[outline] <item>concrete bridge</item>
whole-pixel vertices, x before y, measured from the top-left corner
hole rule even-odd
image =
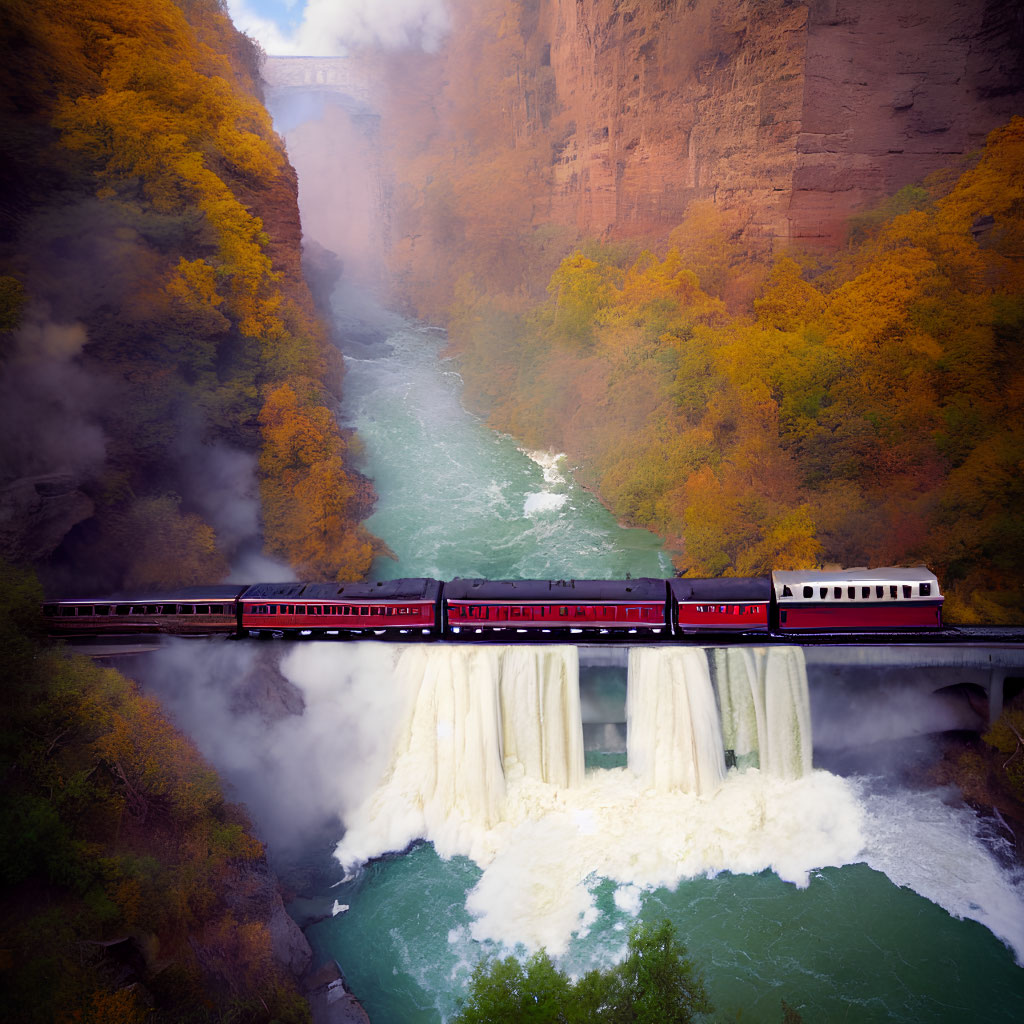
[[[272,90],[291,90],[340,94],[360,103],[369,108],[373,107],[372,84],[374,77],[373,71],[366,59],[353,57],[267,56],[262,67],[263,79]]]
[[[803,647],[813,702],[848,702],[847,715],[852,719],[867,719],[867,728],[885,731],[884,717],[902,718],[914,707],[925,731],[965,730],[982,731],[999,717],[1005,704],[1024,691],[1024,630],[965,630],[964,643],[880,643],[867,636],[828,642],[823,638],[786,637],[785,644]],[[68,649],[101,660],[153,653],[161,648],[162,638],[157,634],[134,636],[69,640]],[[626,668],[629,645],[620,643],[592,644],[578,643],[581,665]],[[691,644],[686,646],[764,646],[764,640],[747,638],[735,644]],[[276,643],[309,643],[311,638],[295,638]],[[360,640],[340,641],[338,656],[344,658],[344,645]],[[363,642],[375,642],[376,638],[366,637]]]

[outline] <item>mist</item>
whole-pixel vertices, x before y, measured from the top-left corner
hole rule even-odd
[[[268,53],[275,55],[298,54],[312,56],[336,56],[345,54],[350,47],[378,46],[388,49],[420,48],[431,52],[437,49],[449,29],[449,20],[444,0],[307,0],[301,19],[296,19],[290,32],[282,29],[275,21],[260,14],[245,0],[229,0],[228,8],[236,27],[259,40]]]
[[[178,727],[188,734],[229,785],[228,798],[245,804],[273,862],[286,864],[324,842],[335,843],[342,831],[344,814],[358,806],[374,788],[387,765],[401,704],[393,673],[399,647],[370,643],[307,643],[291,646],[221,641],[171,640],[165,641],[158,651],[137,660],[131,670],[146,692],[156,696]]]
[[[48,305],[38,304],[28,311],[14,337],[13,351],[0,369],[0,426],[5,440],[0,452],[0,483],[28,476],[60,472],[70,474],[77,483],[96,472],[106,458],[107,440],[97,418],[104,401],[115,390],[110,382],[86,369],[80,358],[89,338],[81,321],[54,322]]]

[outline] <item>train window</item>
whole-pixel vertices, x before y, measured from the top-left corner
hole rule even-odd
[[[837,586],[833,588],[833,595],[836,599],[840,599],[842,596],[842,588]]]
[[[856,587],[847,587],[847,594],[850,599],[856,599]]]
[[[862,589],[862,597],[866,599],[866,598],[870,598],[871,594],[871,590],[870,586],[863,586]]]
[[[370,606],[370,612],[371,616],[378,616],[382,613],[380,607],[376,606]]]
[[[904,598],[911,598],[912,594],[912,587],[909,585],[902,585],[903,594]]]
[[[178,614],[186,615],[190,614],[194,614],[195,609],[195,605],[183,605],[178,605]]]
[[[819,595],[821,599],[827,598],[829,592],[827,587],[819,587]]]
[[[103,616],[109,615],[110,611],[110,606],[96,606],[93,610],[94,615]]]
[[[321,615],[321,606],[307,606],[307,613],[311,615]]]
[[[880,585],[875,586],[875,596],[880,599],[884,597],[884,587]]]
[[[57,615],[57,605],[43,605],[43,612],[44,616],[53,616]]]
[[[161,610],[161,606],[157,605],[151,605],[147,607],[147,613],[151,615],[160,614]]]
[[[896,585],[890,585],[889,589],[891,598],[896,599],[898,595],[898,590]]]
[[[166,615],[172,615],[176,613],[177,606],[172,604],[167,604],[162,606],[162,613]]]
[[[782,597],[793,597],[791,588],[787,585],[784,585],[782,591]],[[805,586],[805,592],[807,589]]]
[[[803,598],[813,598],[814,592],[812,586],[806,585],[803,588]]]
[[[76,609],[73,607],[69,607],[65,606],[60,608],[60,615],[63,617],[70,617],[76,615]]]
[[[370,613],[370,608],[365,606],[360,608],[360,611],[362,615],[369,615]]]
[[[146,615],[146,610],[145,606],[131,606],[130,615]]]
[[[196,605],[196,614],[205,615],[210,615],[210,607],[207,605]]]
[[[216,615],[220,615],[224,614],[224,607],[221,605],[210,605],[210,614]]]
[[[302,605],[296,605],[295,608],[295,614],[299,614],[302,615],[306,614],[306,606]]]
[[[931,583],[921,583],[919,588],[920,596],[929,596],[931,593]]]

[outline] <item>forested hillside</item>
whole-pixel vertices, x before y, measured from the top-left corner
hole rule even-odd
[[[849,565],[927,562],[947,586],[949,618],[972,622],[1020,622],[1024,613],[1024,418],[1024,119],[1015,118],[959,173],[936,174],[852,221],[848,248],[835,254],[789,252],[768,263],[749,257],[734,220],[711,204],[694,204],[663,250],[638,252],[628,245],[588,244],[565,259],[549,280],[547,301],[532,305],[461,282],[450,331],[474,404],[488,412],[493,424],[534,446],[563,449],[618,517],[665,534],[677,549],[676,566],[689,575],[747,574],[827,563]],[[751,307],[723,301],[737,280],[758,281]]]
[[[258,48],[233,28],[220,0],[91,0],[88,4],[3,0],[0,124],[5,139],[0,238],[0,390],[5,441],[0,469],[0,542],[8,559],[38,564],[53,590],[155,587],[219,579],[238,550],[260,546],[308,577],[360,579],[368,569],[376,544],[359,524],[373,503],[370,485],[351,468],[351,439],[338,430],[333,413],[341,369],[302,279],[295,178],[260,100]]]
[[[214,771],[164,717],[155,701],[117,672],[39,645],[34,637],[40,591],[34,579],[0,564],[0,661],[6,682],[2,700],[0,796],[0,1013],[7,1022],[77,1021],[98,1024],[171,1021],[306,1021],[310,1012],[285,964],[309,953],[295,925],[288,919],[260,844],[252,835],[245,809],[227,802]],[[298,972],[308,964],[289,963]]]

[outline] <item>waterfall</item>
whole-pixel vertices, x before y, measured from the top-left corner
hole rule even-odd
[[[584,775],[584,759],[577,651],[575,647],[510,647],[503,650],[500,659],[500,699],[505,772],[510,775],[519,765],[527,776],[561,787],[578,787]]]
[[[717,689],[721,714],[723,746],[735,753],[737,768],[760,767],[759,751],[765,743],[764,702],[764,680],[758,669],[754,651],[747,648],[726,648],[714,650]]]
[[[701,796],[713,793],[725,778],[724,754],[716,704],[705,651],[686,648],[635,648],[630,650],[627,698],[627,758],[629,767],[647,788],[665,792],[677,790]]]
[[[577,786],[583,777],[584,761],[576,647],[511,648],[445,645],[411,645],[403,650],[396,665],[395,682],[406,703],[390,765],[380,786],[351,819],[335,854],[345,864],[356,864],[388,850],[401,850],[419,837],[430,837],[442,857],[464,852],[475,859],[488,856],[481,846],[485,834],[504,819],[507,777],[522,776],[559,787]]]
[[[574,646],[409,645],[396,651],[394,671],[378,683],[394,690],[396,743],[378,786],[345,819],[346,831],[335,853],[347,869],[425,838],[442,858],[465,855],[482,871],[466,900],[471,938],[560,952],[599,917],[597,888],[603,878],[626,888],[622,900],[637,902],[640,890],[675,886],[680,879],[721,872],[755,874],[767,868],[797,885],[806,885],[812,868],[847,862],[861,850],[861,816],[854,793],[845,781],[823,772],[808,772],[810,754],[806,678],[798,651],[779,649],[714,660],[729,742],[742,733],[762,769],[727,773],[708,653],[702,649],[646,647],[629,651],[626,702],[628,766],[584,773],[578,654]]]
[[[714,653],[716,683],[721,711],[723,745],[735,752],[738,767],[760,767],[762,771],[780,778],[798,779],[811,771],[812,740],[806,668],[802,649],[797,646],[749,649],[717,649]]]

